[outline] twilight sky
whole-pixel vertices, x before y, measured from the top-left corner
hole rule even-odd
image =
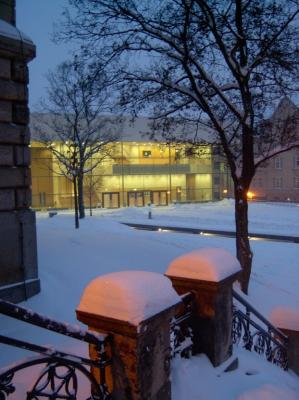
[[[65,44],[57,46],[51,41],[51,37],[53,30],[53,23],[59,21],[63,8],[68,4],[67,0],[16,0],[17,19],[17,28],[27,34],[33,41],[37,47],[37,57],[29,65],[30,75],[29,96],[29,100],[31,111],[35,109],[38,104],[40,97],[45,97],[45,88],[47,84],[45,76],[50,69],[54,69],[56,65],[68,58],[68,52],[70,47]]]
[[[34,111],[38,106],[40,97],[46,97],[46,93],[45,89],[47,85],[46,75],[49,70],[53,70],[57,65],[68,58],[71,46],[66,44],[56,45],[50,40],[53,33],[53,24],[59,22],[63,8],[68,6],[68,0],[16,0],[17,20],[17,27],[31,38],[37,47],[37,57],[29,65],[30,72],[29,101],[31,111]],[[291,97],[299,105],[299,94]]]

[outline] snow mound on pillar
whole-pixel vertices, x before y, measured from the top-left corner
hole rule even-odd
[[[125,321],[137,326],[141,322],[158,313],[180,302],[180,298],[173,288],[170,280],[161,274],[151,272],[139,271],[123,271],[108,274],[94,279],[85,289],[77,310],[96,315],[115,319]]]
[[[284,307],[280,306],[272,310],[270,314],[270,318],[269,318],[272,324],[278,328],[290,330],[299,331],[299,311],[288,307]]]
[[[237,400],[294,400],[298,400],[298,396],[296,392],[288,388],[281,385],[282,387],[277,386],[272,384],[265,384],[258,388],[250,390],[238,396]]]
[[[239,262],[233,255],[224,249],[220,248],[204,248],[187,253],[177,258],[170,264],[166,273],[167,276],[186,278],[205,281],[218,282],[240,271],[241,270]]]

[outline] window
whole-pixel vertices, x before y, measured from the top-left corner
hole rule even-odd
[[[213,180],[214,185],[219,185],[220,183],[220,177],[219,176],[215,176],[214,175]]]
[[[215,163],[214,161],[214,169],[216,170],[220,170],[220,162],[216,161]]]
[[[299,176],[295,176],[294,179],[294,187],[295,189],[299,189]]]
[[[273,188],[276,189],[281,189],[282,187],[282,177],[274,177],[273,180]]]
[[[220,200],[220,193],[216,191],[213,193],[214,200]]]
[[[144,150],[143,153],[143,157],[148,158],[152,156],[150,155],[152,155],[150,150]]]
[[[275,169],[282,169],[282,158],[280,157],[276,157],[274,160],[274,165]]]
[[[299,169],[299,154],[296,154],[294,158],[294,167],[295,169]]]

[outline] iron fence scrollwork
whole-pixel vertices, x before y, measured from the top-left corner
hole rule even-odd
[[[193,347],[193,343],[192,318],[193,296],[192,292],[181,296],[183,302],[182,309],[176,317],[172,320],[170,328],[171,336],[170,335],[171,347],[171,357],[173,358],[179,355],[184,358],[191,358]]]
[[[244,348],[250,351],[254,351],[265,356],[267,360],[277,365],[286,370],[288,367],[288,358],[287,353],[288,337],[275,327],[266,319],[253,307],[235,291],[233,291],[234,304],[233,309],[232,332],[232,342],[236,345],[242,343]]]
[[[87,400],[107,400],[111,399],[106,383],[105,374],[107,366],[111,365],[111,360],[107,357],[106,350],[106,344],[112,339],[108,336],[104,337],[96,333],[56,321],[42,315],[5,301],[0,300],[0,313],[4,314],[23,321],[85,342],[94,346],[99,359],[94,360],[80,356],[60,351],[50,347],[35,344],[0,335],[0,343],[38,353],[39,355],[19,362],[9,367],[0,370],[0,400],[5,400],[15,393],[17,388],[14,382],[15,374],[31,367],[42,367],[33,386],[26,392],[26,400],[55,399],[78,400],[78,396],[80,385],[84,385],[85,389],[89,392]],[[99,370],[99,382],[95,377],[91,370],[94,368]],[[81,379],[85,377],[85,382]]]

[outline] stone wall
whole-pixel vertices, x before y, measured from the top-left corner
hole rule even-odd
[[[35,57],[35,47],[31,40],[23,34],[13,25],[15,21],[15,1],[0,0],[0,239],[0,297],[16,302],[31,296],[40,290],[39,280],[37,276],[37,256],[36,237],[35,214],[30,208],[31,202],[30,144],[28,96],[28,70],[27,63]]]

